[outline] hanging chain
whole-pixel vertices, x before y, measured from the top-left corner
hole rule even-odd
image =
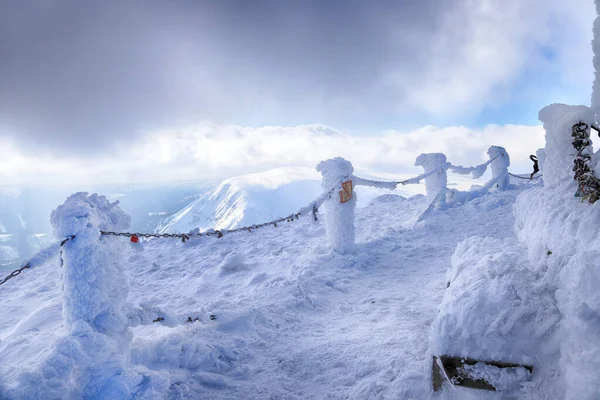
[[[190,235],[184,234],[174,234],[166,233],[162,234],[154,233],[134,233],[122,232],[104,231],[100,231],[101,235],[106,236],[116,236],[134,238],[177,238],[181,239],[185,243],[190,237]],[[213,235],[218,236],[218,230],[213,232],[204,234],[205,236],[209,236]]]
[[[292,222],[299,219],[302,213],[295,213],[284,217],[264,223],[241,227],[229,230],[211,230],[204,232],[191,232],[187,234],[177,233],[161,233],[136,233],[124,232],[100,231],[101,235],[106,236],[130,237],[133,241],[137,241],[137,238],[179,238],[184,243],[188,241],[191,237],[208,237],[213,236],[220,238],[226,234],[244,231],[252,232],[254,230],[269,226],[277,227],[277,223],[288,222]],[[317,220],[318,207],[313,204],[312,212],[314,219]]]
[[[593,149],[592,151],[588,124],[581,122],[577,122],[572,128],[573,147],[578,151],[577,155],[574,161],[574,165],[572,170],[574,173],[574,179],[578,181],[578,189],[575,195],[583,200],[587,199],[589,203],[595,203],[600,197],[600,180],[596,177],[589,166],[592,157]]]
[[[0,285],[4,284],[5,283],[9,280],[17,276],[23,271],[31,267],[30,262],[31,264],[31,260],[30,260],[22,267],[12,272],[7,276],[4,279],[0,280]],[[62,252],[62,248],[66,243],[75,238],[75,236],[74,235],[70,235],[64,239],[60,242],[60,251]],[[62,265],[62,254],[61,255],[61,267]]]
[[[521,179],[530,180],[541,178],[544,175],[539,175],[531,177],[525,177],[511,173],[509,172],[508,174],[513,177]]]
[[[0,280],[0,285],[1,285],[8,281],[8,280],[17,276],[24,270],[31,267],[27,264],[22,267],[21,268],[14,271],[3,279],[4,280]]]

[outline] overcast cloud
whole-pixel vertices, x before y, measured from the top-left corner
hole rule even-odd
[[[82,154],[64,159],[48,152],[43,156],[35,156],[22,152],[13,144],[0,140],[0,181],[8,184],[57,182],[64,183],[115,183],[165,181],[181,179],[219,178],[262,171],[283,166],[298,166],[315,167],[321,160],[338,156],[351,160],[355,166],[394,176],[422,173],[422,169],[413,166],[416,156],[423,152],[443,152],[454,165],[473,165],[488,160],[486,150],[492,144],[504,146],[510,154],[513,173],[529,173],[533,167],[527,156],[543,145],[544,132],[541,126],[489,126],[481,130],[472,130],[462,127],[440,129],[430,126],[411,132],[388,131],[374,136],[352,136],[323,125],[311,125],[292,127],[272,127],[252,128],[228,125],[201,124],[181,131],[158,131],[113,153],[90,160]]]
[[[417,127],[439,122],[443,125],[480,125],[511,122],[511,104],[520,109],[523,102],[537,107],[549,102],[587,99],[592,79],[591,24],[595,14],[592,0],[545,0],[267,1],[150,0],[112,1],[0,1],[0,144],[16,158],[72,163],[80,158],[125,162],[131,158],[126,151],[140,149],[154,154],[148,143],[160,136],[162,147],[171,147],[179,132],[191,132],[198,126],[246,126],[324,124],[346,132],[379,138],[384,130],[415,131]],[[194,167],[214,172],[213,150],[221,147],[222,128],[219,134],[204,142],[205,164],[196,157]],[[501,121],[483,118],[481,113],[508,106]],[[250,146],[248,128],[239,131],[239,140]],[[250,149],[257,158],[264,158],[264,147]],[[295,161],[282,156],[271,164]],[[481,147],[491,142],[490,137],[481,138]],[[186,145],[198,147],[187,138]],[[292,135],[284,143],[299,138]]]

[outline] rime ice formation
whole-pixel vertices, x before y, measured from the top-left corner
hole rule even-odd
[[[357,200],[356,193],[352,191],[352,199],[342,204],[338,195],[338,190],[341,190],[341,183],[352,179],[354,168],[350,162],[337,156],[336,158],[323,161],[317,165],[317,169],[322,175],[322,186],[326,193],[334,189],[330,198],[324,202],[325,210],[326,230],[327,240],[332,249],[340,253],[346,253],[351,252],[354,248],[355,235],[354,224],[354,214]]]

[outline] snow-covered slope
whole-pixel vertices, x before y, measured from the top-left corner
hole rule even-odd
[[[219,186],[210,192],[205,194],[169,218],[159,228],[159,232],[186,232],[195,228],[202,230],[215,229],[230,229],[240,226],[249,225],[275,219],[291,213],[310,202],[321,194],[319,175],[314,169],[301,167],[287,167],[254,174],[245,175],[224,180]]]
[[[131,361],[146,378],[131,382],[141,394],[151,387],[162,395],[155,398],[252,399],[278,398],[295,399],[427,399],[431,394],[431,356],[426,338],[446,287],[445,275],[458,242],[473,235],[503,239],[514,235],[512,209],[519,187],[504,192],[488,194],[464,205],[444,211],[431,211],[425,220],[414,226],[407,225],[428,206],[423,195],[408,199],[389,195],[356,212],[357,249],[350,255],[331,253],[324,241],[323,222],[304,218],[283,226],[227,235],[221,239],[200,237],[184,244],[172,238],[128,244],[131,304],[150,304],[200,321],[171,328],[157,324],[134,328]],[[0,392],[18,399],[24,392],[31,398],[44,398],[44,390],[35,375],[22,374],[26,371],[38,371],[42,361],[55,352],[53,341],[63,335],[59,267],[58,260],[26,272],[2,288],[1,302],[6,318],[0,320]],[[105,238],[114,241],[127,241],[123,238]]]

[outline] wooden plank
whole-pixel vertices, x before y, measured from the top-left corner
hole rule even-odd
[[[438,392],[442,390],[443,384],[447,376],[454,385],[483,390],[496,391],[496,388],[491,384],[483,379],[472,379],[463,370],[464,365],[474,365],[478,363],[482,363],[499,368],[517,368],[521,367],[526,369],[533,374],[533,366],[504,362],[479,360],[463,357],[459,357],[443,355],[439,357],[433,355],[432,376],[433,391]],[[442,363],[443,372],[439,366],[438,359]]]

